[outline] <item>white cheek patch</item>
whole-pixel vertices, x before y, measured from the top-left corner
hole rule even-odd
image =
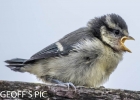
[[[109,44],[110,43],[110,39],[107,37],[103,35],[102,37],[103,41],[104,41]]]
[[[107,32],[106,28],[107,27],[103,26],[100,28],[101,36],[104,42],[105,40],[106,43],[110,43],[110,41],[107,35],[108,35]]]
[[[106,27],[105,26],[101,26],[100,31],[101,34],[104,35],[106,34]]]
[[[64,49],[61,43],[60,42],[56,42],[57,48],[58,46],[59,51],[63,51]]]

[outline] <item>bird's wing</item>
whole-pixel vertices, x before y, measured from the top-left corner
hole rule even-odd
[[[59,50],[56,44],[57,43],[54,43],[45,48],[35,54],[29,59],[24,63],[26,63],[33,62],[37,60],[50,58],[51,57],[57,57],[58,56],[63,52],[59,51]]]
[[[88,36],[91,35],[87,33],[89,33],[87,28],[81,28],[65,36],[57,42],[52,44],[49,46],[45,48],[33,55],[30,59],[25,62],[26,63],[27,63],[38,60],[42,59],[46,59],[51,57],[55,57],[68,55],[70,51],[73,51],[73,49],[72,45],[78,42],[78,40],[82,39],[83,37],[86,38],[87,36],[91,37],[92,36]],[[86,36],[84,36],[85,34]]]

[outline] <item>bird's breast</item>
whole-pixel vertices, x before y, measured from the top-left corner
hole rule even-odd
[[[107,81],[112,72],[115,70],[118,64],[122,59],[122,53],[117,53],[113,52],[113,50],[112,49],[108,47],[104,47],[104,49],[101,55],[99,55],[96,61],[96,62],[93,63],[91,68],[91,72],[88,72],[91,74],[88,76],[92,76],[89,78],[89,86],[91,86],[95,87],[99,86],[105,82],[106,81]]]

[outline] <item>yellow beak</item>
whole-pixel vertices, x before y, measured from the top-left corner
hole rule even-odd
[[[127,51],[131,53],[131,52],[124,44],[125,40],[135,40],[133,37],[129,36],[125,36],[121,38],[120,42],[122,49],[122,50]]]

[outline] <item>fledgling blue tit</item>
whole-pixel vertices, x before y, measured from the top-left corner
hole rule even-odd
[[[100,17],[96,17],[88,22],[87,27],[80,28],[68,34],[58,41],[48,46],[42,50],[33,55],[30,59],[23,59],[17,58],[4,61],[9,64],[7,65],[11,70],[21,72],[28,72],[37,76],[37,77],[45,82],[48,82],[56,84],[69,83],[68,85],[75,85],[91,87],[97,87],[101,85],[108,79],[111,74],[116,68],[120,61],[122,60],[124,52],[131,52],[124,44],[125,40],[134,40],[134,38],[130,36],[129,37],[128,28],[126,22],[119,15],[113,14],[108,14]]]

